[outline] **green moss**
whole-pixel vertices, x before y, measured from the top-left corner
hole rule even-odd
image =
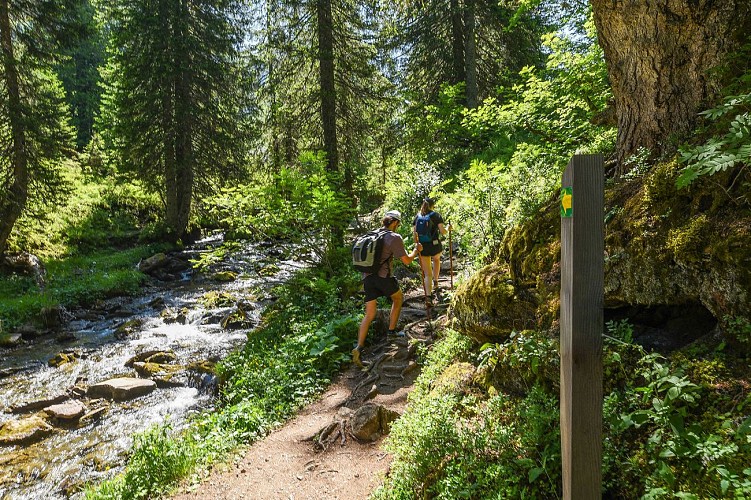
[[[701,261],[707,252],[707,237],[709,233],[708,228],[709,220],[707,216],[703,214],[695,218],[689,220],[687,224],[669,230],[666,244],[667,248],[671,251],[676,262],[696,262]]]

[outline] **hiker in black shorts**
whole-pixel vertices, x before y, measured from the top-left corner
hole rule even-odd
[[[416,248],[411,254],[407,255],[402,236],[395,232],[401,221],[401,212],[394,210],[386,212],[382,226],[388,230],[384,237],[383,246],[379,258],[381,265],[377,273],[367,274],[363,272],[363,283],[365,294],[365,315],[360,325],[358,333],[358,342],[352,353],[353,362],[358,365],[362,365],[360,359],[369,327],[376,316],[377,310],[377,298],[383,296],[390,297],[392,301],[389,323],[389,336],[404,335],[396,330],[403,301],[403,295],[397,280],[392,274],[392,268],[393,258],[398,258],[406,265],[411,264],[423,247],[418,243]]]
[[[440,271],[442,247],[440,236],[445,235],[448,231],[440,214],[434,211],[435,199],[425,197],[420,210],[413,220],[413,236],[415,240],[421,243],[423,248],[420,252],[420,259],[425,289],[429,304],[432,302],[432,292],[437,291]]]

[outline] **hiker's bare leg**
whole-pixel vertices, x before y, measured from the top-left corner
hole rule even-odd
[[[365,303],[365,314],[361,322],[358,333],[358,346],[364,346],[365,341],[370,325],[375,318],[377,313],[377,300],[375,299]],[[392,308],[393,311],[393,305]]]
[[[436,284],[438,283],[441,265],[441,253],[439,252],[438,254],[432,257],[433,265],[433,280]]]
[[[420,255],[421,267],[423,271],[423,279],[425,286],[426,295],[430,295],[432,291],[432,274],[431,263],[432,257],[428,256],[424,256]]]
[[[401,290],[399,290],[390,296],[392,303],[389,324],[389,330],[395,330],[397,326],[402,305],[403,301],[403,294]]]

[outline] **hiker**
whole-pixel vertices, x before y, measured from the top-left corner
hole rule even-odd
[[[440,236],[445,235],[448,231],[440,214],[434,211],[435,200],[431,198],[424,198],[420,210],[413,220],[413,234],[414,240],[423,244],[420,253],[420,262],[423,273],[424,286],[428,304],[432,306],[433,291],[438,291],[438,282],[440,271],[442,247]]]
[[[382,222],[383,226],[387,231],[385,235],[381,252],[379,257],[380,265],[378,272],[374,273],[363,273],[363,283],[365,294],[365,315],[359,327],[357,345],[352,352],[353,363],[362,366],[361,358],[365,341],[371,322],[375,319],[377,311],[377,298],[382,296],[390,297],[392,303],[389,321],[389,329],[387,337],[393,337],[404,336],[403,332],[397,332],[397,325],[403,301],[403,294],[399,287],[398,281],[392,274],[392,266],[393,258],[398,258],[406,265],[411,264],[422,248],[419,242],[411,254],[407,254],[401,235],[395,232],[397,227],[401,224],[401,213],[396,210],[387,211]]]

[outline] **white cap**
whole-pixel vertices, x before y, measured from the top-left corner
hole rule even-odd
[[[401,221],[402,217],[400,212],[397,210],[390,210],[385,213],[385,217],[389,217],[396,220]]]

